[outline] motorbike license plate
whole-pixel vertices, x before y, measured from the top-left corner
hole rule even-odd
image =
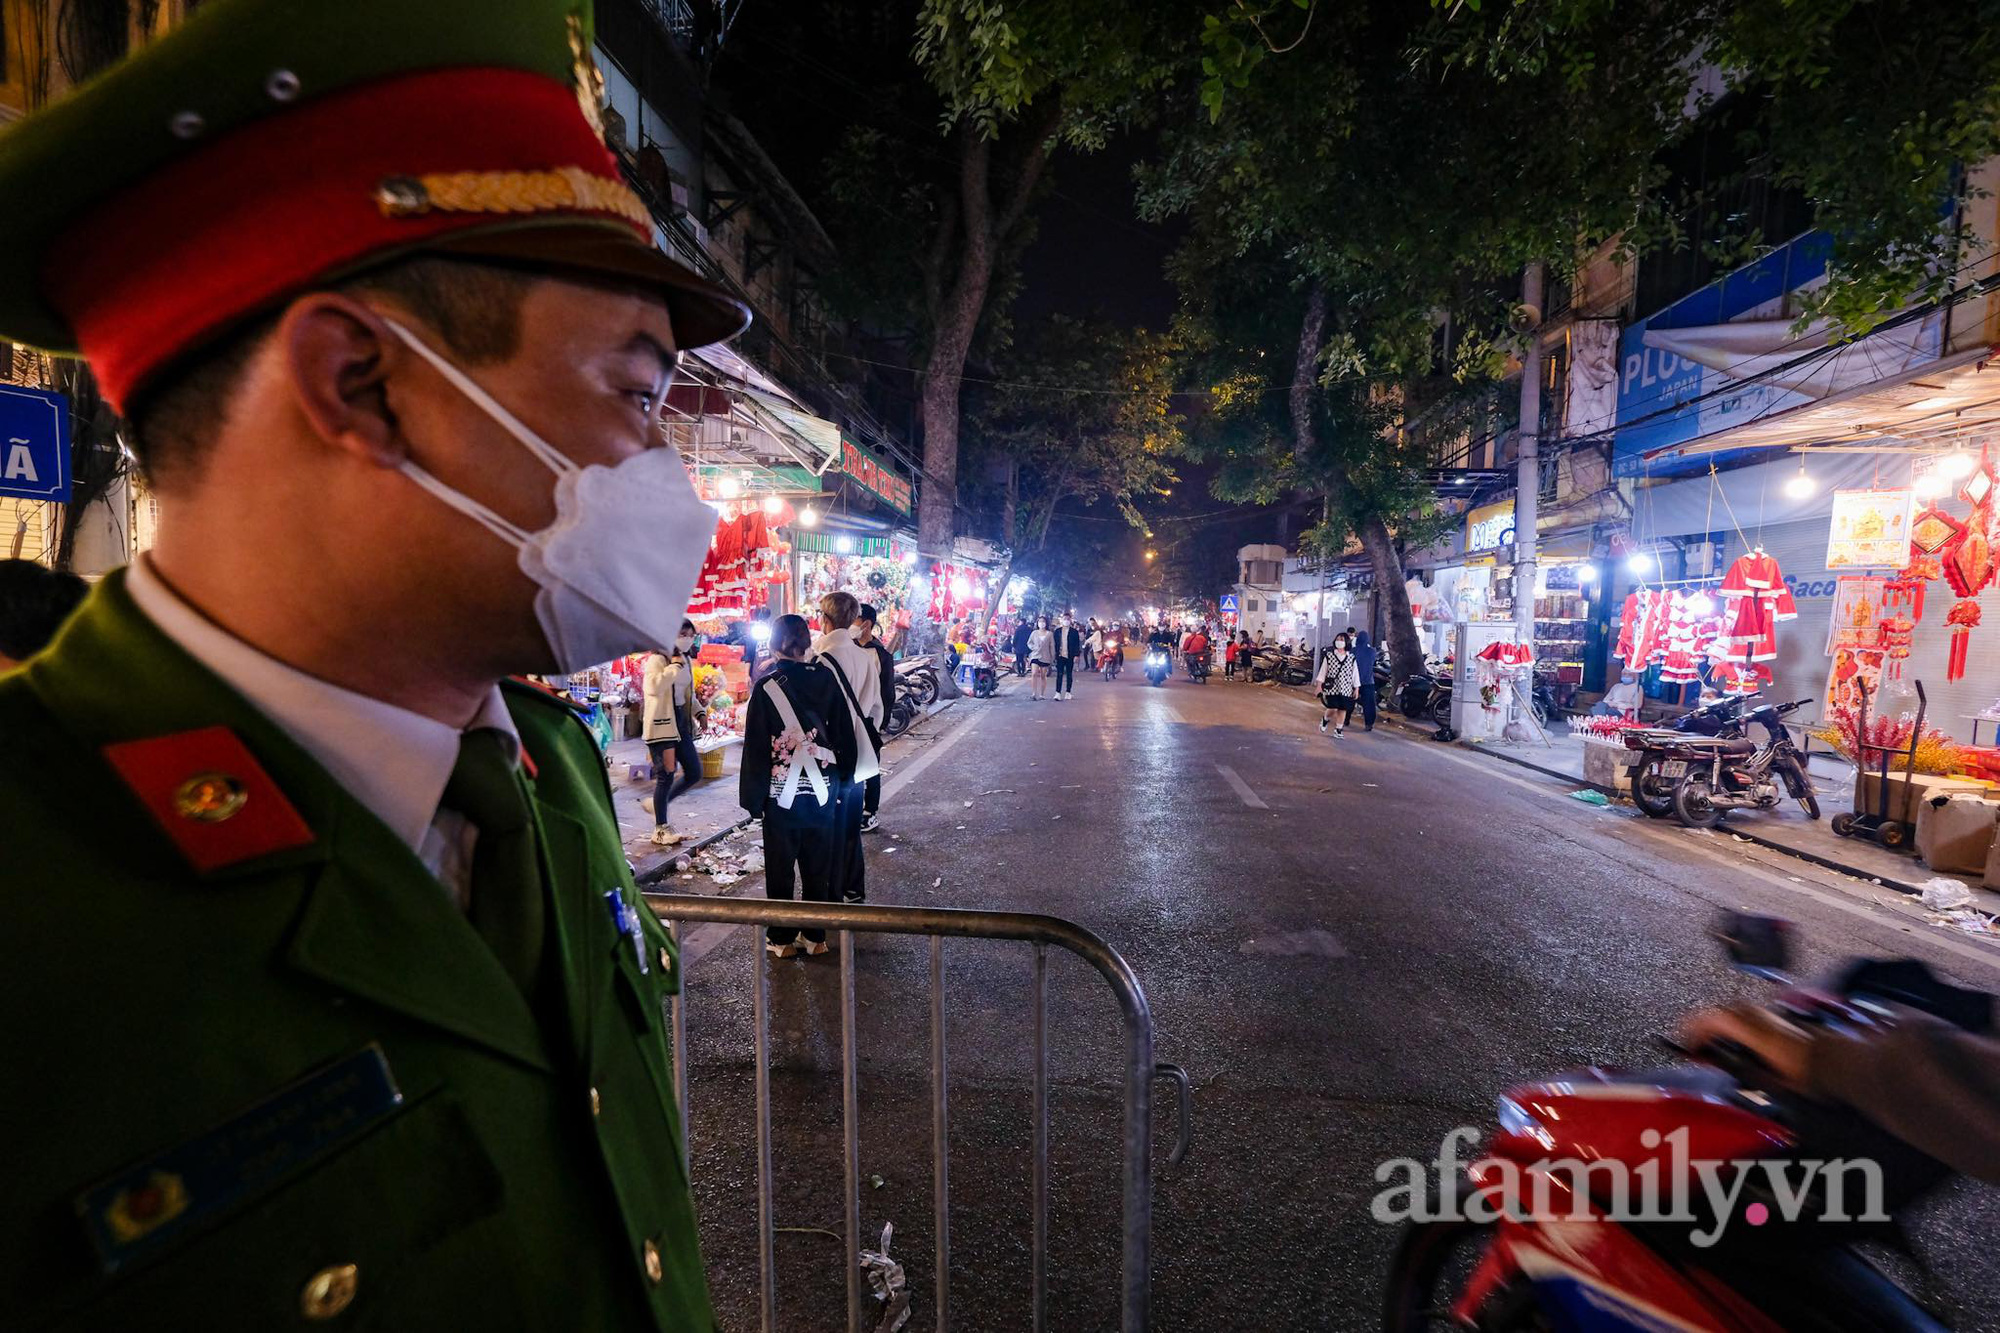
[[[1662,763],[1660,771],[1663,778],[1677,778],[1683,776],[1687,770],[1687,761],[1667,761]]]

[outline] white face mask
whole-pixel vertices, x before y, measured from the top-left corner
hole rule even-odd
[[[684,654],[693,648],[694,642],[694,637],[684,635],[675,640],[677,649]]]
[[[402,340],[556,475],[554,520],[545,528],[530,533],[446,484],[406,457],[399,470],[445,504],[477,521],[519,552],[519,567],[538,587],[534,609],[558,671],[575,672],[666,640],[682,619],[715,529],[714,512],[696,492],[675,449],[651,447],[612,466],[575,464],[512,414],[464,372],[393,319],[387,323]]]

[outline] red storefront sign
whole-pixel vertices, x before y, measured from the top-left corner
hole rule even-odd
[[[871,455],[843,436],[841,467],[842,472],[853,478],[865,488],[905,515],[911,512],[912,490],[910,483],[880,463]]]

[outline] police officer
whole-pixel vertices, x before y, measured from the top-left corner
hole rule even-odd
[[[673,637],[713,525],[655,421],[679,354],[741,331],[748,312],[661,255],[601,136],[587,12],[570,0],[216,0],[164,38],[0,138],[0,338],[88,358],[160,500],[158,546],[99,585],[48,650],[1,679],[0,1020],[8,1035],[0,1114],[9,1167],[0,1198],[0,1327],[268,1329],[334,1320],[373,1328],[706,1329],[712,1326],[676,1109],[665,1002],[678,984],[674,947],[636,895],[593,740],[565,703],[507,676],[572,671]]]

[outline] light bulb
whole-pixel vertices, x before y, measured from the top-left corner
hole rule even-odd
[[[809,505],[801,510],[798,515],[798,521],[801,526],[808,528],[816,527],[820,517],[815,509]]]
[[[903,563],[907,566],[916,566],[919,557],[913,552],[906,552],[902,557]]]
[[[1817,484],[1805,471],[1802,465],[1798,473],[1787,480],[1785,488],[1786,494],[1792,498],[1801,499],[1811,496],[1817,490]]]
[[[732,499],[738,496],[742,489],[740,480],[733,475],[724,475],[717,482],[717,492],[723,499]]]
[[[953,579],[950,586],[954,598],[963,599],[969,594],[970,588],[968,580],[961,576]]]
[[[781,498],[775,495],[767,495],[762,502],[763,512],[768,516],[776,516],[781,512],[784,503]]]
[[[1578,566],[1577,575],[1580,581],[1587,582],[1595,582],[1599,576],[1599,571],[1593,563],[1584,563]]]
[[[1937,472],[1933,471],[1913,481],[1913,492],[1918,498],[1932,499],[1943,496],[1949,490],[1949,480]]]
[[[837,551],[842,554],[847,554],[852,552],[854,548],[854,543],[852,538],[846,535],[842,535],[836,538],[835,546]]]
[[[1628,570],[1635,574],[1644,574],[1650,571],[1654,566],[1654,558],[1647,552],[1641,551],[1635,553],[1629,557],[1626,563]]]
[[[1954,479],[1965,477],[1973,471],[1976,463],[1968,450],[1954,450],[1937,460],[1933,469],[1935,474]]]

